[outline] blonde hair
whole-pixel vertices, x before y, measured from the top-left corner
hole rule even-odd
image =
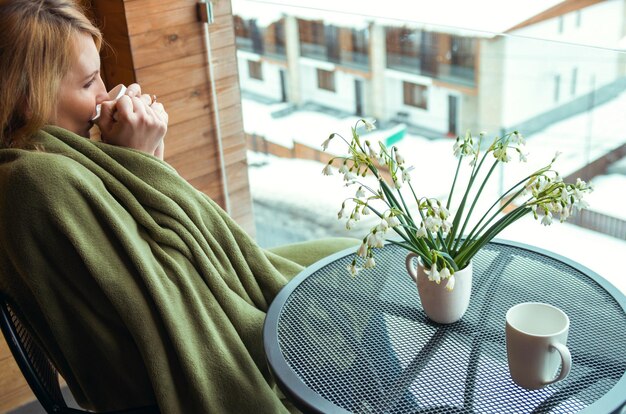
[[[102,34],[88,19],[79,5],[74,0],[0,0],[0,147],[25,147],[29,138],[46,124],[54,113],[60,81],[69,70],[74,56],[72,36],[78,33],[90,33],[99,51],[102,41]]]

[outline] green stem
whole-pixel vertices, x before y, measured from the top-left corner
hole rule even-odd
[[[459,245],[461,238],[470,219],[477,202],[485,186],[499,161],[497,159],[493,164],[484,180],[483,181],[470,207],[470,209],[463,223],[463,225],[454,244],[454,246],[452,250],[456,249]]]

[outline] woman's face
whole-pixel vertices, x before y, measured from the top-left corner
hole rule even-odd
[[[89,131],[93,125],[91,120],[95,115],[95,105],[107,99],[107,92],[100,75],[100,59],[98,51],[90,34],[78,33],[73,36],[74,59],[68,72],[61,80],[57,98],[56,113],[50,123],[66,129],[84,137],[89,138]]]

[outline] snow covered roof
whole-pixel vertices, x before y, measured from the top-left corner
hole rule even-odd
[[[351,0],[233,0],[233,13],[244,18],[256,18],[260,22],[270,23],[279,19],[285,14],[303,18],[324,20],[325,23],[346,27],[362,28],[375,21],[385,25],[403,25],[416,22],[422,27],[431,28],[456,34],[470,34],[482,37],[490,37],[500,34],[542,12],[549,9],[565,0],[448,0],[387,0],[379,2]]]

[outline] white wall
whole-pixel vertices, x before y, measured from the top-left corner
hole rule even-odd
[[[404,112],[409,114],[408,121],[409,123],[445,133],[447,132],[448,126],[448,95],[451,93],[447,89],[439,87],[433,85],[431,78],[410,74],[388,69],[385,72],[385,118],[395,118],[398,112]],[[428,100],[427,109],[418,108],[404,104],[404,96],[403,83],[404,81],[427,86],[428,94]],[[455,91],[453,94],[458,95]]]
[[[317,68],[331,71],[335,69],[335,65],[310,59],[300,59],[300,71],[302,86],[302,100],[305,102],[314,102],[318,104],[350,113],[355,113],[356,108],[355,85],[354,87],[355,76],[341,71],[342,70],[335,70],[335,92],[330,91],[318,88]],[[368,98],[364,93],[364,99]]]
[[[622,2],[608,1],[581,10],[581,23],[579,28],[576,24],[576,11],[563,15],[563,31],[559,34],[559,18],[553,18],[513,32],[514,37],[505,37],[503,80],[502,125],[507,126],[515,125],[525,120],[561,105],[589,92],[595,81],[595,89],[619,78],[617,53],[604,50],[594,47],[572,45],[568,42],[608,43],[617,42],[621,36],[623,20]],[[560,76],[559,98],[555,99],[556,75]],[[572,93],[573,69],[576,68],[575,91]],[[488,64],[480,79],[490,76]],[[533,38],[550,39],[538,40]]]
[[[281,69],[286,70],[284,67],[266,62],[261,62],[262,68],[263,80],[250,78],[248,70],[248,60],[253,60],[258,59],[248,53],[237,52],[238,58],[239,76],[241,89],[253,93],[278,101],[280,101],[282,97],[281,93],[280,72]]]

